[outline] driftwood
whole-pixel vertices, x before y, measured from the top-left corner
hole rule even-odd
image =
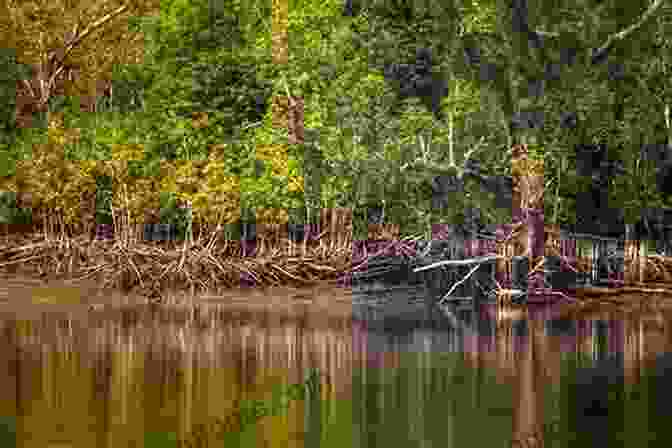
[[[483,264],[493,262],[498,259],[505,258],[504,256],[494,255],[490,255],[486,256],[478,257],[462,260],[444,260],[439,262],[433,263],[429,265],[414,269],[414,272],[418,272],[435,268],[448,265],[452,265],[455,266],[476,264],[467,275],[453,285],[445,295],[441,299],[438,303],[441,305],[444,301],[448,300],[455,289],[467,281],[476,270]]]
[[[489,255],[487,256],[477,257],[468,259],[460,260],[445,260],[441,261],[425,266],[419,268],[415,268],[413,272],[418,272],[427,270],[439,267],[446,265],[468,265],[476,263],[480,265],[485,263],[494,261],[497,259],[507,258],[506,257],[497,255]]]

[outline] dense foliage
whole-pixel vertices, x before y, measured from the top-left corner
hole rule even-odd
[[[52,112],[65,112],[64,128],[79,128],[78,139],[59,146],[66,159],[105,161],[125,156],[125,147],[138,149],[137,162],[128,162],[127,182],[135,184],[137,208],[164,204],[163,220],[176,206],[157,191],[147,196],[145,189],[154,185],[173,198],[194,201],[200,220],[239,219],[241,210],[277,210],[268,217],[303,221],[309,208],[347,207],[366,220],[368,215],[401,225],[403,234],[427,233],[432,223],[467,220],[470,209],[480,208],[484,223],[504,222],[510,215],[510,149],[515,142],[525,142],[545,163],[547,222],[575,224],[586,206],[596,214],[608,209],[623,210],[619,219],[636,220],[642,209],[671,205],[672,161],[669,157],[672,134],[663,112],[670,103],[670,5],[656,6],[643,0],[621,4],[568,1],[430,1],[427,7],[411,2],[291,1],[289,19],[290,63],[277,65],[271,59],[271,1],[221,2],[170,0],[150,14],[146,8],[111,21],[100,33],[120,37],[139,35],[142,58],[113,57],[105,76],[110,79],[113,94],[99,97],[95,115],[77,110],[74,94],[49,101]],[[3,113],[3,175],[15,175],[16,160],[29,158],[35,141],[46,142],[38,129],[13,129],[8,113]],[[273,125],[273,99],[286,94],[304,99],[306,138],[304,145],[287,145],[287,130]],[[403,65],[415,60],[419,49],[428,49],[432,57],[429,71],[410,71],[406,85],[385,81],[403,78]],[[102,77],[103,62],[92,63],[81,51],[73,54],[82,72]],[[663,144],[661,162],[654,166],[643,161],[643,144]],[[121,191],[119,177],[106,187],[95,178],[111,171],[107,168],[89,169],[94,185]],[[589,170],[582,170],[582,157],[596,147],[604,149]],[[66,201],[60,188],[52,187],[53,201]],[[25,65],[16,64],[15,77],[27,76]],[[14,81],[2,80],[5,97]],[[451,191],[451,175],[462,185]],[[1,62],[8,68],[14,59],[7,57]],[[52,138],[50,152],[60,144]],[[5,181],[7,190],[18,188]]]

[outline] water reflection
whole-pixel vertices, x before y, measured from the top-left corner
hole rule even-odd
[[[154,308],[136,303],[81,313],[26,303],[19,307],[13,294],[13,306],[0,307],[0,366],[0,382],[3,386],[1,415],[12,417],[18,446],[32,447],[61,446],[112,447],[131,446],[220,446],[228,440],[227,446],[302,446],[307,441],[333,434],[335,442],[352,441],[350,380],[353,359],[349,317],[336,313],[325,314],[319,306],[269,309],[260,306],[245,306],[234,301],[209,299],[199,306],[189,304],[167,308]],[[320,372],[318,397],[276,393],[279,389],[304,384],[306,375],[312,368]],[[332,426],[345,416],[347,423],[334,435]],[[326,419],[331,425],[320,425],[321,419]],[[253,293],[248,299],[255,305]],[[322,411],[323,403],[332,403]]]
[[[670,328],[672,313],[664,307],[626,314],[613,308],[596,309],[580,318],[570,318],[563,307],[541,306],[515,310],[504,310],[493,305],[461,308],[454,306],[438,308],[427,305],[423,312],[416,306],[411,326],[397,315],[383,316],[380,322],[353,322],[353,331],[367,351],[367,361],[353,387],[353,403],[362,403],[355,419],[370,431],[362,431],[355,446],[371,447],[396,442],[408,446],[555,446],[632,446],[642,440],[651,441],[646,446],[663,446],[672,440],[669,425],[654,425],[648,416],[651,408],[660,408],[663,415],[670,415],[663,392],[652,388],[653,378],[672,380],[670,347],[672,343]],[[658,439],[652,439],[650,433],[658,434]]]
[[[560,307],[500,308],[485,304],[436,306],[421,286],[402,286],[363,293],[329,286],[310,290],[277,289],[231,293],[228,297],[207,297],[170,307],[149,307],[130,297],[105,300],[79,291],[61,308],[30,299],[36,287],[42,296],[69,295],[68,288],[24,283],[21,287],[5,286],[0,298],[0,446],[169,447],[173,446],[338,447],[417,446],[667,446],[672,438],[667,386],[672,378],[672,310],[664,304],[621,309],[598,307],[575,315]],[[93,310],[85,305],[94,301],[106,305]],[[311,372],[320,374],[307,383]]]

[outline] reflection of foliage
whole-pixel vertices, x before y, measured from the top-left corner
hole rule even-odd
[[[202,436],[212,437],[228,446],[254,446],[254,431],[249,431],[261,418],[279,416],[286,412],[292,401],[317,400],[318,405],[320,399],[321,375],[318,369],[310,369],[303,384],[282,385],[273,388],[268,400],[250,399],[242,400],[232,413],[222,418],[216,417],[206,424],[196,424],[194,430],[187,434],[183,442],[178,441],[178,435],[174,433],[146,433],[145,438],[145,446],[201,446],[209,441]],[[245,443],[250,439],[252,443]]]
[[[16,434],[16,418],[4,416],[0,416],[0,445],[5,446],[16,446],[17,441]]]

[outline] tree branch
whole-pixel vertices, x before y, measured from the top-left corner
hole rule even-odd
[[[630,34],[642,26],[645,21],[654,14],[659,7],[661,6],[664,0],[655,0],[653,4],[647,9],[637,22],[631,25],[625,29],[610,36],[605,43],[594,52],[595,55],[606,51],[617,41],[625,39]]]
[[[50,78],[50,82],[56,79],[56,77],[64,70],[64,63],[68,56],[76,46],[80,44],[83,40],[95,30],[101,27],[106,23],[112,20],[126,11],[128,8],[128,4],[124,4],[87,26],[81,33],[77,34],[79,24],[76,25],[73,31],[74,37],[65,43],[65,50],[62,57],[56,61],[56,67]]]

